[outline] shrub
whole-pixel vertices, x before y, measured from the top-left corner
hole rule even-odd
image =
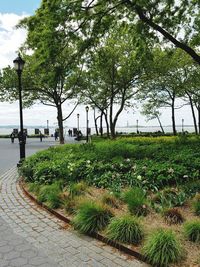
[[[174,234],[171,230],[166,230],[160,229],[151,234],[144,245],[143,250],[144,255],[150,263],[154,266],[169,266],[169,264],[177,262],[181,257],[182,253],[182,249],[179,242]]]
[[[75,198],[71,198],[67,197],[69,198],[65,198],[63,202],[63,206],[65,210],[68,214],[71,214],[75,213],[76,207],[77,207],[76,204],[77,200]]]
[[[38,197],[38,201],[42,202],[46,202],[47,205],[51,208],[58,208],[61,204],[61,200],[60,195],[61,191],[60,184],[57,182],[54,183],[54,184],[42,186],[39,192]]]
[[[37,195],[39,194],[40,189],[40,185],[39,185],[35,183],[29,183],[28,186],[28,190],[33,193]]]
[[[194,197],[192,205],[195,213],[196,215],[200,216],[200,194],[198,194]]]
[[[200,221],[191,221],[193,222],[189,222],[184,225],[184,231],[187,238],[188,239],[193,242],[195,242],[200,243]]]
[[[128,208],[131,213],[136,215],[139,216],[143,215],[143,216],[147,215],[148,211],[147,199],[146,198],[145,194],[141,188],[136,187],[130,189],[123,194],[122,198],[124,201],[128,206]]]
[[[168,209],[163,212],[163,216],[166,222],[166,223],[171,224],[181,224],[184,220],[183,216],[182,215],[178,209],[176,208],[171,208],[169,209]]]
[[[117,208],[118,208],[118,201],[115,196],[115,195],[110,193],[107,193],[103,194],[103,195],[101,199],[101,202],[104,204],[106,204],[112,207]]]
[[[106,227],[110,220],[113,215],[109,208],[99,203],[98,203],[87,201],[88,202],[84,202],[80,205],[77,213],[73,220],[73,223],[76,229],[83,233],[94,233],[102,230]]]
[[[108,226],[107,230],[107,234],[110,239],[118,241],[125,243],[135,244],[139,244],[143,238],[144,236],[143,230],[137,218],[134,217],[129,215],[126,215],[124,216],[116,218],[113,218]]]
[[[72,198],[76,196],[78,196],[84,194],[87,188],[87,184],[86,183],[82,181],[83,182],[75,183],[71,183],[69,187],[69,193]]]

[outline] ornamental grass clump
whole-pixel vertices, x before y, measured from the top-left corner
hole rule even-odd
[[[82,181],[83,182],[75,183],[71,183],[69,187],[69,191],[70,197],[74,198],[73,197],[81,195],[85,193],[87,189],[87,187],[88,187],[86,183]]]
[[[86,201],[82,203],[81,203],[79,207],[76,215],[73,220],[74,227],[82,233],[95,233],[104,229],[108,224],[110,220],[113,216],[113,214],[110,209],[106,206],[100,203],[96,203],[91,201]]]
[[[123,193],[122,198],[124,201],[128,206],[129,211],[133,214],[139,216],[145,216],[148,214],[149,210],[148,204],[145,193],[144,192],[141,188],[135,187],[134,187]]]
[[[143,229],[138,220],[138,218],[136,218],[130,215],[126,215],[117,218],[113,218],[108,226],[107,231],[107,235],[110,239],[124,243],[133,244],[137,245],[141,242],[144,236],[144,234]]]
[[[171,208],[164,210],[163,215],[163,216],[166,223],[171,225],[172,224],[179,224],[183,223],[184,219],[180,211],[176,208]]]
[[[200,194],[197,194],[194,198],[192,203],[193,209],[196,215],[199,216],[200,216]]]
[[[60,197],[61,191],[60,184],[57,182],[54,183],[50,185],[48,185],[42,186],[39,192],[38,197],[38,201],[40,202],[44,202],[46,203],[48,207],[52,208],[52,209],[60,207],[61,203],[61,199]]]
[[[164,267],[169,266],[169,264],[178,262],[180,259],[182,255],[182,250],[181,246],[174,233],[170,230],[158,229],[160,230],[158,230],[151,234],[144,245],[143,250],[144,255],[149,262],[150,263],[154,266]]]
[[[114,197],[116,196],[110,193],[106,193],[104,194],[103,195],[101,199],[101,202],[104,204],[108,205],[114,208],[118,208],[119,204],[118,206],[118,201],[116,197]]]
[[[187,238],[189,240],[193,242],[199,243],[200,245],[200,221],[191,221],[193,222],[189,222],[184,225],[184,231]]]

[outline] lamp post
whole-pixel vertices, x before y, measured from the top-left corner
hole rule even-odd
[[[139,134],[138,125],[138,118],[136,121],[136,128],[137,134]]]
[[[21,95],[22,90],[21,81],[21,77],[23,69],[25,62],[21,57],[19,53],[18,56],[15,60],[13,60],[15,70],[16,70],[18,77],[18,83],[19,97],[19,101],[20,119],[20,133],[19,137],[20,153],[20,164],[25,158],[25,139],[23,127],[23,119],[22,102],[22,93]]]
[[[79,120],[80,114],[77,114],[77,130],[79,133]]]
[[[87,144],[89,140],[88,139],[88,133],[89,135],[88,131],[89,133],[88,124],[89,124],[88,115],[89,108],[87,105],[85,109],[86,109],[86,140]]]
[[[182,134],[184,131],[184,119],[182,119]]]

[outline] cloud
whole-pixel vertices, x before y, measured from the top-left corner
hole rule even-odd
[[[16,14],[10,13],[8,13],[4,14],[0,13],[0,69],[12,64],[13,60],[16,56],[17,52],[19,48],[24,42],[26,38],[27,32],[25,29],[16,29],[16,26],[20,20],[27,16],[25,14],[20,16]]]

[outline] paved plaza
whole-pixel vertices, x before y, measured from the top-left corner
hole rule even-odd
[[[7,151],[5,142],[1,148],[2,142],[0,142],[0,147],[1,151],[3,146],[8,160],[9,154],[12,159],[9,164],[0,167],[2,173],[0,181],[0,267],[32,267],[37,266],[46,267],[55,267],[64,266],[68,267],[80,266],[90,267],[110,266],[108,267],[116,266],[145,267],[147,265],[110,247],[94,239],[77,233],[67,225],[43,209],[39,207],[24,195],[18,183],[18,175],[16,167],[10,168],[7,172],[6,170],[12,163],[12,167],[18,160],[18,146],[16,143],[16,152],[13,144],[6,144],[11,147]],[[27,154],[31,154],[39,150],[55,144],[53,140],[41,144],[37,141],[27,145]],[[0,153],[0,161],[4,154]]]

